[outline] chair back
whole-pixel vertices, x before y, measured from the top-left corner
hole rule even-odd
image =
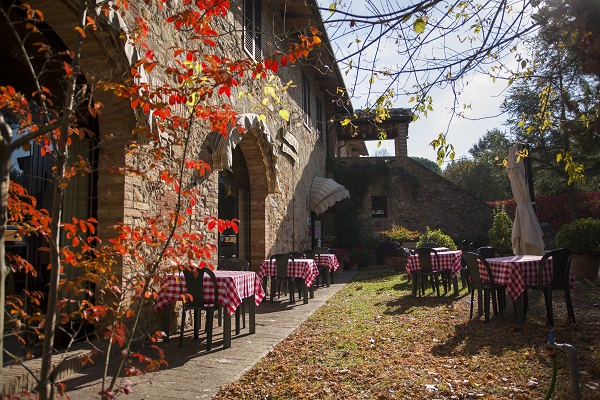
[[[432,255],[437,258],[437,251],[432,248],[422,247],[414,250],[415,253],[419,258],[422,273],[433,273],[433,268]],[[439,262],[437,264],[439,267]]]
[[[315,251],[321,254],[326,254],[330,253],[330,249],[327,247],[315,247],[314,250]]]
[[[490,266],[486,259],[482,255],[475,253],[466,251],[462,253],[464,259],[468,268],[473,288],[479,288],[483,287],[483,282],[481,279],[479,266],[478,261],[481,261],[485,267],[487,272],[489,284],[494,287],[494,280],[492,271]]]
[[[434,248],[441,247],[438,243],[434,242],[426,242],[422,244],[421,244],[420,248]]]
[[[484,246],[486,247],[480,247],[477,249],[477,253],[481,255],[482,257],[487,258],[492,258],[496,257],[496,255],[502,256],[502,254],[493,247],[489,246]]]
[[[276,254],[271,256],[270,260],[276,264],[276,268],[277,278],[284,278],[288,277],[288,261],[291,260],[293,261],[295,259],[288,253],[281,254]]]
[[[222,260],[219,266],[220,269],[231,271],[248,271],[250,270],[248,261],[243,259],[235,258],[228,258]]]
[[[306,257],[304,253],[302,252],[290,252],[290,254],[293,258],[294,259],[302,259]]]
[[[550,257],[552,257],[552,281],[550,285],[546,285],[545,287],[551,287],[553,290],[558,289],[564,289],[569,287],[569,278],[571,266],[572,250],[567,248],[548,251],[540,261],[538,272],[538,285],[541,290],[544,287],[543,282],[543,274],[544,270],[547,266],[547,262]]]
[[[475,243],[471,242],[467,244],[466,240],[464,240],[461,242],[460,249],[463,253],[467,251],[471,251],[472,247],[473,249],[474,244]],[[465,261],[464,257],[461,257],[461,264],[462,268],[467,268],[466,259]]]
[[[214,272],[208,268],[185,267],[183,270],[187,289],[187,294],[192,297],[186,296],[185,301],[188,307],[195,308],[201,308],[215,306],[218,304],[218,298],[217,281]],[[208,290],[212,290],[214,294],[214,303],[205,304],[204,299],[204,275],[206,274],[212,282],[212,289],[206,289]]]
[[[308,259],[314,259],[314,258],[319,256],[319,253],[313,250],[304,250],[303,252],[304,256]]]

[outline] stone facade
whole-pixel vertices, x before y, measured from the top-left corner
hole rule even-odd
[[[211,101],[218,102],[228,101],[239,114],[263,114],[267,117],[263,125],[250,125],[236,148],[243,154],[245,165],[233,165],[231,169],[244,168],[249,176],[249,208],[247,221],[249,236],[249,257],[252,270],[257,270],[263,260],[273,253],[311,248],[311,212],[308,202],[312,180],[316,176],[325,176],[328,136],[316,128],[320,122],[324,128],[327,117],[337,112],[334,101],[339,95],[336,89],[345,87],[336,66],[321,69],[324,64],[334,65],[326,42],[321,49],[316,49],[313,56],[279,69],[277,75],[283,85],[291,81],[293,85],[281,97],[281,104],[277,107],[256,108],[264,91],[265,82],[246,78],[240,87],[233,90],[230,98],[219,97]],[[152,143],[144,142],[143,134],[131,134],[136,126],[152,126],[152,116],[134,113],[127,102],[101,91],[94,98],[104,104],[103,113],[96,119],[99,149],[96,180],[98,191],[95,213],[99,222],[98,232],[101,237],[114,236],[113,226],[121,221],[134,226],[141,225],[147,216],[164,215],[172,209],[175,202],[175,193],[160,181],[158,172],[147,179],[113,173],[115,167],[147,168],[152,160],[126,149],[131,138],[142,142],[141,150],[152,150]],[[141,1],[130,1],[131,12],[123,17],[115,13],[99,19],[98,30],[88,32],[82,59],[82,68],[90,84],[103,80],[120,82],[128,77],[133,63],[142,56],[143,51],[126,40],[136,28],[135,16],[143,16],[149,23],[147,42],[156,50],[155,57],[163,63],[171,57],[173,46],[181,46],[186,38],[164,23],[166,12],[151,7]],[[285,53],[289,41],[296,41],[306,27],[318,25],[320,20],[317,9],[302,2],[284,4],[274,1],[262,1],[262,52],[269,57],[276,49]],[[48,25],[62,40],[67,48],[71,48],[75,38],[74,24],[77,18],[77,1],[34,0],[31,5],[42,10]],[[219,31],[226,34],[217,39],[217,49],[206,50],[234,59],[249,57],[243,46],[243,1],[233,1],[228,17],[219,22]],[[190,229],[202,230],[203,215],[219,215],[219,176],[224,173],[217,170],[203,179],[198,189],[202,199],[195,207]],[[200,157],[211,132],[204,123],[198,122],[193,129],[190,154]],[[150,75],[142,71],[142,81],[156,87],[169,79],[159,73],[157,67]],[[302,80],[308,82],[310,97],[310,118],[303,109]],[[182,154],[181,144],[173,142],[169,151],[176,157]],[[290,111],[290,121],[285,121],[277,114],[280,107]],[[215,232],[208,232],[206,238],[217,243],[218,237]],[[167,142],[172,139],[168,132],[162,137]],[[194,181],[189,173],[183,181]],[[297,33],[290,37],[289,32],[296,29]],[[216,263],[216,253],[211,260]]]
[[[493,209],[488,204],[475,198],[465,191],[431,170],[408,157],[407,140],[411,116],[409,110],[396,110],[391,119],[386,122],[388,138],[395,140],[395,156],[370,158],[340,157],[335,160],[336,168],[368,171],[369,175],[368,187],[362,200],[357,199],[354,192],[354,200],[360,203],[356,217],[364,235],[377,235],[380,231],[388,229],[394,224],[423,233],[428,225],[432,230],[440,229],[456,241],[481,239],[487,235],[492,223]],[[358,122],[358,138],[365,140],[372,140],[376,139],[372,123],[367,119]],[[385,200],[387,211],[387,217],[374,217],[372,200],[374,196]],[[352,140],[343,132],[338,135],[341,139]],[[352,189],[350,193],[352,199]]]

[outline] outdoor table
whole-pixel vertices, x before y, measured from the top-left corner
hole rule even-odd
[[[313,258],[318,267],[324,267],[329,269],[330,273],[325,276],[326,285],[328,288],[332,282],[333,284],[333,272],[339,268],[339,263],[335,254],[323,253],[325,254],[315,254],[314,258]]]
[[[314,288],[312,285],[315,279],[319,275],[317,265],[313,259],[293,259],[288,261],[288,276],[292,277],[301,278],[304,283],[303,288],[303,303],[308,304],[308,292],[310,287],[310,298],[314,298]],[[277,270],[275,261],[271,262],[270,260],[264,260],[258,273],[258,279],[264,279],[266,284],[266,278],[270,276],[277,276]]]
[[[442,251],[437,253],[438,257],[432,257],[432,266],[434,270],[439,272],[445,270],[449,270],[452,272],[453,288],[453,293],[455,296],[459,296],[458,279],[458,275],[462,268],[461,262],[462,254],[462,250],[456,250],[454,251]],[[408,259],[406,268],[406,272],[410,275],[417,270],[421,270],[421,266],[419,258],[417,254],[411,254]],[[416,296],[417,292],[417,284],[416,279],[412,279],[412,283],[413,295]],[[438,258],[440,265],[436,263]]]
[[[524,322],[524,315],[523,294],[528,286],[538,286],[538,269],[542,256],[530,255],[519,255],[514,256],[491,258],[486,259],[492,271],[495,284],[503,285],[507,287],[507,293],[516,306],[516,318],[519,323]],[[552,258],[548,258],[548,262],[543,274],[543,284],[549,284],[552,279]],[[481,280],[485,281],[489,280],[486,269],[480,261],[479,263]],[[575,279],[573,270],[571,268],[570,283],[570,289],[575,289]]]
[[[223,330],[223,345],[225,349],[231,347],[231,317],[244,300],[248,299],[249,309],[249,334],[255,334],[255,322],[256,308],[265,296],[261,281],[255,272],[249,271],[218,271],[213,271],[217,280],[218,302],[225,308]],[[154,311],[164,310],[163,330],[166,334],[166,340],[169,340],[169,331],[171,312],[171,301],[181,301],[187,289],[183,273],[167,275],[162,289],[158,294],[155,304]],[[214,302],[214,292],[209,276],[204,275],[204,300],[208,303]],[[239,322],[236,331],[239,335]]]

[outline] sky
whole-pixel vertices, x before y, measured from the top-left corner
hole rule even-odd
[[[435,161],[436,153],[430,145],[431,141],[438,138],[440,133],[447,132],[447,141],[454,146],[456,157],[469,156],[468,150],[489,130],[496,128],[505,131],[506,116],[499,116],[507,81],[498,80],[494,83],[490,77],[482,74],[474,74],[466,80],[467,84],[462,88],[459,100],[459,108],[464,104],[470,105],[470,109],[463,110],[466,118],[456,116],[450,121],[454,95],[451,89],[436,89],[432,92],[433,102],[433,111],[429,111],[428,116],[424,116],[409,125],[408,155],[422,157]],[[353,41],[360,39],[367,41],[364,30],[346,30],[345,34],[340,34],[341,30],[331,31],[331,25],[326,24],[327,32],[333,48],[338,57],[356,47]],[[402,45],[389,41],[379,46],[379,51],[366,57],[377,58],[376,68],[383,66],[398,66],[404,62],[397,52],[389,50]],[[355,110],[365,107],[364,93],[369,89],[368,79],[364,79],[357,89],[352,101]],[[394,101],[393,108],[411,108],[414,104],[409,102],[409,96],[397,96]],[[450,36],[444,44],[445,48],[458,52],[461,45],[456,38]],[[346,87],[350,89],[355,69],[346,75],[343,65],[339,65],[346,82]],[[352,2],[350,7],[361,13],[368,13],[364,2]],[[376,80],[372,87],[382,92],[387,85]],[[516,66],[517,62],[511,54],[506,58],[511,67]],[[439,47],[431,48],[432,54],[440,54],[447,51]],[[332,0],[319,0],[322,6],[327,7]],[[398,6],[405,5],[409,2],[399,0]],[[384,0],[372,0],[372,3],[379,4]],[[327,19],[326,11],[322,15]]]

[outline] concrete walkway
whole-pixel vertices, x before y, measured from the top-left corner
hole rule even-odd
[[[257,309],[256,320],[256,334],[250,336],[247,329],[241,331],[240,335],[233,335],[232,348],[222,349],[222,332],[220,328],[216,330],[211,352],[205,352],[205,341],[202,332],[199,341],[194,341],[191,330],[185,334],[183,347],[179,349],[179,338],[175,335],[169,342],[160,344],[165,353],[169,366],[155,373],[150,373],[140,378],[131,378],[133,392],[122,399],[164,400],[169,399],[211,399],[222,386],[237,379],[292,332],[339,290],[354,276],[355,272],[345,271],[335,274],[335,283],[327,288],[317,288],[314,299],[310,299],[309,304],[303,304],[301,300],[290,306],[288,298],[274,301],[272,305],[266,297]],[[97,399],[101,381],[101,366],[96,366],[64,381],[71,399]]]

